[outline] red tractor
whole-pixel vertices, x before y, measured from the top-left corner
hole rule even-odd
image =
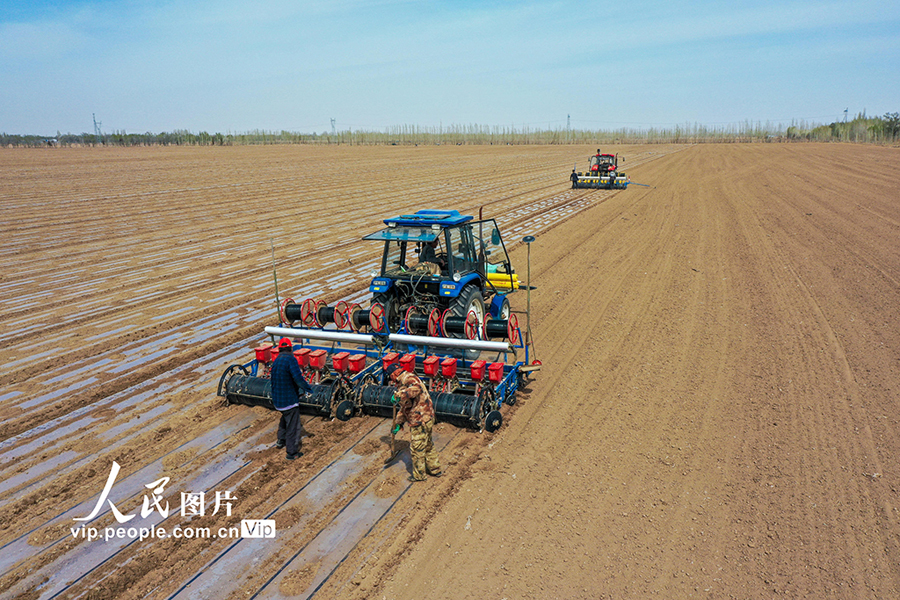
[[[576,172],[574,168],[570,178],[573,188],[588,188],[621,189],[626,188],[630,180],[625,174],[618,172],[618,155],[601,153],[598,148],[596,155],[592,156],[590,160],[589,171],[585,173]]]

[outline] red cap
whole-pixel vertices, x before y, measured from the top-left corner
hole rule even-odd
[[[282,337],[284,338],[281,338],[278,344],[279,349],[284,348],[288,348],[288,349],[292,348],[292,343],[290,339],[286,337]]]

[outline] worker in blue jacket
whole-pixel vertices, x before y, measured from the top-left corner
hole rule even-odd
[[[299,424],[299,390],[310,395],[313,391],[312,387],[308,384],[303,375],[293,351],[291,339],[284,337],[278,343],[278,355],[271,368],[271,390],[274,407],[281,413],[277,434],[276,448],[286,448],[286,460],[293,460],[302,455],[300,451]]]

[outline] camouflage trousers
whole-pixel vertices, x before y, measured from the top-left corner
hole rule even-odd
[[[438,454],[433,445],[432,434],[434,421],[433,419],[418,426],[410,426],[410,446],[412,461],[412,478],[416,480],[426,480],[426,473],[432,475],[440,475],[441,469]]]

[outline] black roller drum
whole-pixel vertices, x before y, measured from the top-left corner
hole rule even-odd
[[[432,397],[437,422],[447,422],[459,427],[479,428],[478,409],[479,400],[475,396],[464,394],[442,393],[434,393]],[[389,386],[377,386],[373,385],[364,389],[361,395],[361,404],[363,413],[384,418],[391,418],[393,414],[393,406],[390,401],[395,389]]]
[[[241,374],[234,374],[229,378],[225,387],[225,397],[228,403],[252,406],[262,406],[271,410],[275,410],[271,395],[271,379]],[[324,385],[312,384],[313,393],[309,395],[301,395],[299,401],[300,413],[327,417],[330,413],[330,406],[333,389],[333,383]]]

